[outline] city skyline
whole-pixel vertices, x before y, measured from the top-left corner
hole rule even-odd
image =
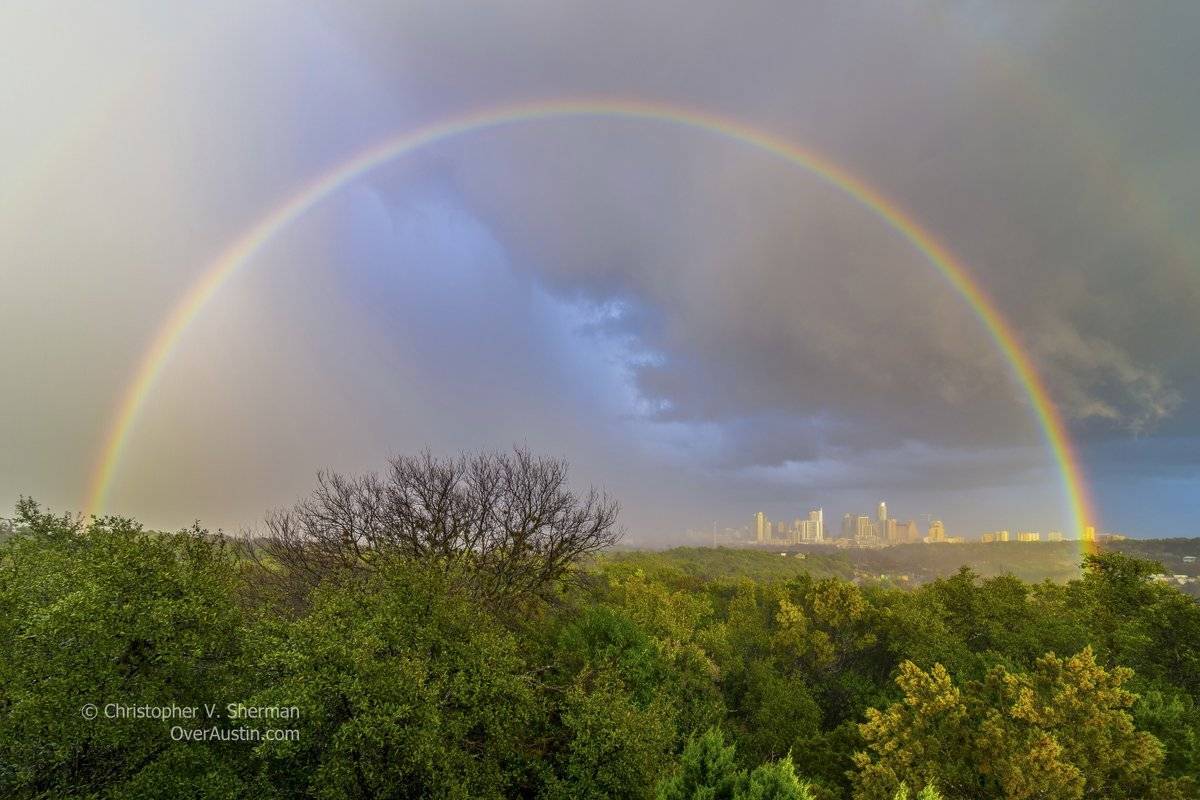
[[[1123,541],[1129,537],[1124,534],[1110,531],[1097,532],[1095,526],[1087,525],[1078,537],[1069,536],[1056,529],[1032,530],[1023,528],[1011,533],[1008,529],[985,530],[977,532],[947,531],[945,523],[934,514],[922,514],[927,526],[919,527],[916,519],[903,519],[889,515],[887,502],[881,499],[875,507],[875,516],[848,511],[841,515],[840,536],[829,535],[824,524],[824,506],[810,507],[805,517],[795,516],[790,523],[785,520],[774,520],[764,511],[756,511],[750,523],[740,527],[724,526],[719,539],[717,522],[712,523],[712,544],[767,545],[829,544],[837,546],[880,547],[917,543],[938,543],[955,544],[969,542],[994,543],[1017,542],[1021,543],[1078,541],[1082,543]],[[695,540],[697,532],[690,528],[685,540]]]

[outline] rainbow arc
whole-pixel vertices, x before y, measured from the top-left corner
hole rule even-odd
[[[847,196],[902,237],[930,263],[970,307],[1011,368],[1011,372],[1024,391],[1058,471],[1074,531],[1086,550],[1091,546],[1083,537],[1095,516],[1080,463],[1061,415],[1020,339],[985,290],[949,248],[892,200],[857,176],[821,154],[732,118],[670,104],[626,99],[568,100],[535,102],[484,109],[430,124],[387,138],[363,150],[306,183],[250,226],[208,265],[165,320],[139,362],[133,378],[123,392],[90,479],[86,513],[101,513],[136,422],[171,356],[186,331],[232,276],[252,263],[263,247],[331,194],[381,165],[442,141],[502,127],[566,118],[616,118],[668,124],[714,135],[774,156],[808,173]]]

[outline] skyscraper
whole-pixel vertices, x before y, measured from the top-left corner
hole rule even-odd
[[[823,508],[819,507],[809,511],[809,522],[812,541],[817,542],[822,542],[824,538]]]
[[[938,543],[945,542],[946,538],[945,533],[944,526],[941,520],[933,520],[929,528],[928,533],[925,539],[926,543]]]
[[[764,512],[760,511],[755,514],[755,527],[756,537],[755,539],[758,544],[766,544],[767,536],[766,528],[767,524]]]
[[[898,522],[895,518],[887,518],[883,523],[885,530],[885,537],[888,544],[897,544],[900,540],[900,534]]]
[[[855,531],[854,538],[860,545],[872,543],[875,539],[873,521],[866,515],[859,515],[855,521]]]
[[[880,501],[878,505],[877,514],[877,521],[883,522],[888,519],[886,502]]]
[[[842,524],[842,538],[853,538],[855,534],[855,523],[854,516],[848,512],[844,514]]]

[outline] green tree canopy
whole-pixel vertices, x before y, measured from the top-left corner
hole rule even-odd
[[[6,541],[0,554],[0,795],[52,797],[114,791],[131,781],[155,782],[147,776],[168,768],[178,781],[203,773],[224,792],[237,785],[238,752],[226,749],[219,758],[204,746],[173,742],[163,720],[127,715],[118,709],[145,706],[197,706],[239,693],[242,614],[236,602],[237,573],[231,550],[198,528],[175,535],[151,534],[129,519],[106,517],[85,525],[80,520],[47,513],[25,499],[17,508],[21,534]],[[86,719],[82,709],[91,703],[98,718]]]
[[[247,705],[298,707],[305,732],[300,741],[264,742],[257,750],[264,778],[286,796],[312,795],[327,798],[505,797],[524,781],[523,746],[537,715],[532,680],[513,635],[475,605],[444,572],[396,561],[366,581],[327,584],[317,591],[310,613],[295,621],[266,620],[254,630],[254,650],[259,654],[252,667],[260,689],[246,701]]]
[[[658,783],[657,800],[734,800],[739,797],[746,780],[746,774],[738,768],[734,746],[725,744],[721,729],[713,727],[689,741],[683,752],[679,769],[675,774]]]
[[[897,681],[905,698],[882,711],[870,710],[861,729],[868,748],[855,756],[854,796],[858,800],[890,798],[901,785],[936,785],[948,800],[983,798],[1077,800],[1081,798],[1135,798],[1169,795],[1179,787],[1162,779],[1163,753],[1159,742],[1149,733],[1136,730],[1129,711],[1136,697],[1122,687],[1132,675],[1128,669],[1107,670],[1097,664],[1089,648],[1066,660],[1051,654],[1039,659],[1032,674],[1009,673],[1003,666],[992,669],[984,680],[956,685],[941,664],[925,672],[911,662],[903,663]]]
[[[747,786],[738,796],[738,800],[813,800],[807,784],[797,778],[790,754],[778,761],[767,763],[755,768],[750,774]]]

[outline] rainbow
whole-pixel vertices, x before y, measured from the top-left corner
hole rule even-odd
[[[665,103],[620,99],[538,101],[490,108],[440,121],[384,139],[317,176],[247,229],[209,264],[172,311],[139,362],[135,375],[124,391],[90,479],[85,515],[101,512],[131,432],[144,405],[184,333],[223,286],[273,238],[330,195],[358,177],[398,157],[450,138],[516,124],[564,118],[614,118],[665,123],[706,132],[775,156],[815,176],[851,198],[899,234],[930,262],[969,305],[1010,365],[1013,374],[1026,393],[1059,472],[1073,527],[1081,541],[1094,516],[1083,472],[1061,416],[1020,341],[988,295],[951,251],[894,202],[859,178],[822,155],[731,118]]]

